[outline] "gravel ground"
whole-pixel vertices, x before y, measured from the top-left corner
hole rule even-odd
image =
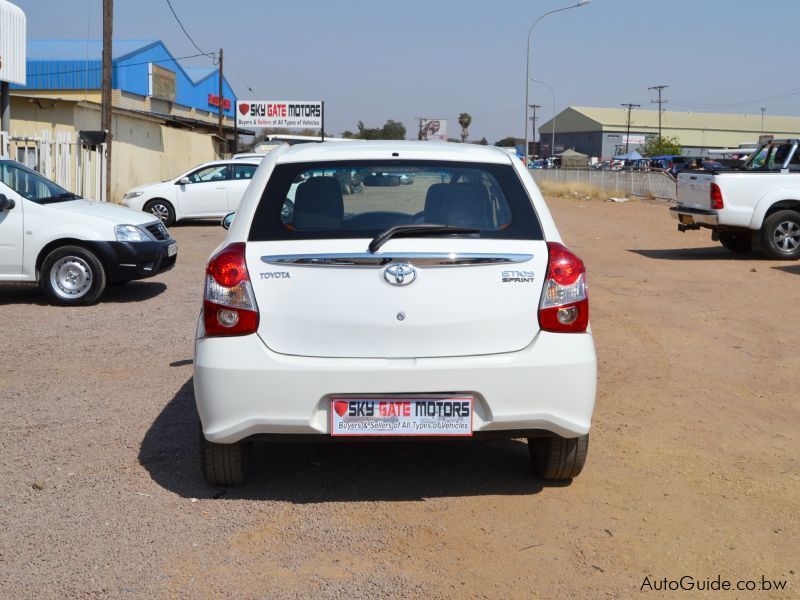
[[[177,226],[172,230],[179,243],[178,267],[154,279],[110,289],[101,304],[85,308],[51,308],[34,287],[0,286],[0,320],[5,358],[0,380],[3,415],[0,443],[0,584],[6,598],[203,596],[355,598],[406,597],[628,597],[639,591],[645,579],[711,578],[787,580],[787,590],[757,593],[758,598],[797,597],[800,497],[797,333],[800,265],[730,255],[701,232],[677,233],[664,205],[637,201],[622,204],[570,199],[550,202],[565,239],[587,261],[600,372],[598,403],[587,468],[570,486],[544,486],[531,476],[525,444],[518,442],[260,446],[248,486],[226,490],[206,486],[198,468],[191,359],[205,260],[225,233],[216,225]]]

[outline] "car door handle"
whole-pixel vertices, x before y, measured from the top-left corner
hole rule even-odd
[[[226,187],[224,186],[217,186],[216,189],[226,189]]]

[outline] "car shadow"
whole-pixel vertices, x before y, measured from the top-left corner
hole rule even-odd
[[[660,260],[742,260],[748,261],[753,260],[764,260],[763,257],[755,253],[734,253],[718,245],[718,247],[706,247],[671,249],[628,249],[629,252],[635,253],[648,258]]]
[[[146,281],[134,281],[121,285],[112,285],[107,287],[103,295],[100,299],[99,303],[118,303],[139,302],[149,300],[163,293],[167,288],[166,284],[160,282]]]
[[[165,489],[187,498],[213,498],[287,501],[300,504],[325,502],[421,500],[425,498],[485,495],[526,495],[538,493],[546,484],[533,476],[526,442],[519,440],[402,441],[326,443],[261,443],[250,446],[248,477],[245,485],[226,488],[214,487],[206,483],[199,466],[198,432],[199,422],[194,403],[191,377],[167,404],[146,433],[141,443],[138,459],[156,483]]]
[[[99,299],[98,304],[113,303],[129,303],[149,300],[163,293],[167,288],[166,284],[160,282],[144,281],[136,281],[121,285],[109,285]],[[0,289],[0,305],[15,305],[24,304],[46,306],[51,304],[37,285],[33,284],[1,284]]]
[[[0,287],[0,305],[11,305],[24,304],[44,306],[49,304],[46,298],[37,285],[33,284],[11,284],[3,283]]]
[[[785,266],[776,266],[772,267],[773,269],[789,273],[794,274],[800,275],[800,264],[795,265]]]

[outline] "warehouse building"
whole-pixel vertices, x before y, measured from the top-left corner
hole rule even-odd
[[[219,71],[214,68],[187,68],[181,65],[161,41],[150,40],[115,40],[113,44],[112,79],[112,134],[113,144],[110,200],[118,202],[126,190],[137,185],[171,178],[199,163],[218,158],[229,152],[236,133],[234,115],[236,96],[227,80],[223,79],[223,138],[218,137],[219,93]],[[99,180],[87,185],[87,165],[103,158],[87,153],[86,132],[100,130],[102,43],[98,40],[36,40],[27,42],[26,83],[11,85],[11,118],[4,151],[79,193],[91,194],[102,187]],[[59,172],[56,164],[63,165],[66,152],[69,174]],[[96,164],[90,169],[92,177],[102,177]]]
[[[571,149],[605,161],[626,151],[626,143],[629,150],[640,149],[649,137],[657,137],[659,129],[659,115],[657,110],[634,109],[631,113],[630,129],[628,134],[627,116],[628,112],[624,107],[613,108],[574,107],[570,106],[539,127],[541,156],[549,156],[553,129],[555,125],[555,154]],[[686,154],[705,155],[710,149],[733,148],[757,142],[761,134],[771,134],[777,137],[800,137],[800,117],[764,115],[762,124],[762,114],[731,114],[663,111],[661,117],[662,136],[677,137]]]

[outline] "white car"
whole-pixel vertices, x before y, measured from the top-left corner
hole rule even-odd
[[[215,161],[202,164],[170,181],[135,187],[123,195],[122,205],[130,208],[151,213],[156,216],[167,226],[185,218],[220,218],[226,214],[237,209],[261,159],[255,158]]]
[[[52,302],[64,305],[90,304],[98,300],[109,283],[120,283],[150,277],[173,267],[177,256],[177,245],[161,222],[152,216],[107,203],[92,202],[67,191],[38,173],[13,160],[0,159],[0,282],[37,282]]]
[[[201,424],[201,465],[208,482],[221,485],[243,482],[245,443],[262,437],[327,439],[341,437],[413,438],[430,436],[527,438],[536,474],[545,479],[572,479],[585,463],[596,388],[596,354],[588,323],[589,306],[583,262],[563,245],[544,200],[523,164],[503,151],[471,145],[424,142],[367,142],[360,144],[307,144],[278,149],[263,160],[234,218],[226,217],[229,234],[208,262],[203,310],[197,328],[194,365],[194,391]],[[356,194],[342,194],[341,180],[360,173],[364,189]],[[415,172],[415,185],[402,185],[396,173]]]

